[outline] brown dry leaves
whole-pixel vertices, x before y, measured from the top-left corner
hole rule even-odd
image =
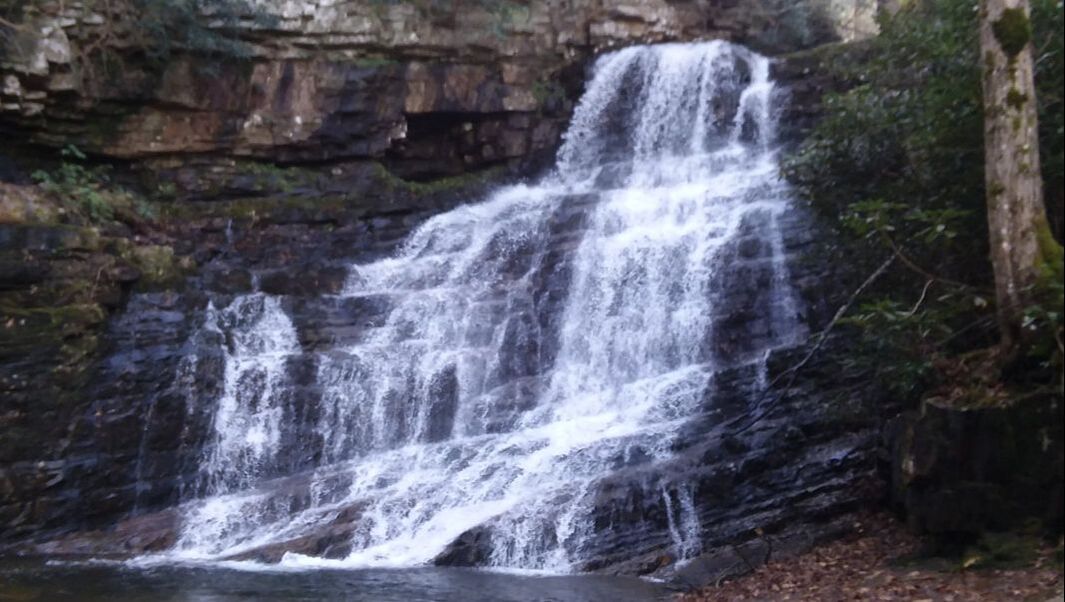
[[[964,602],[1018,600],[1060,600],[1063,584],[1062,573],[1046,558],[1040,566],[1018,570],[940,571],[927,568],[892,566],[892,560],[912,554],[918,549],[919,541],[894,519],[882,514],[862,518],[854,535],[849,538],[818,547],[796,558],[773,562],[744,577],[680,597],[678,602],[787,601],[887,601]]]

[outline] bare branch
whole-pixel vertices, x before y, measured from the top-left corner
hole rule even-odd
[[[790,377],[787,383],[783,388],[785,391],[791,387],[800,371],[816,354],[822,347],[833,329],[848,311],[854,303],[892,264],[898,255],[892,255],[885,260],[850,296],[844,304],[840,306],[829,324],[816,336],[817,341],[804,357],[796,364],[773,379],[764,389],[754,404],[758,409],[746,424],[731,432],[736,433],[742,432],[750,428],[767,415],[770,410],[784,397],[783,392],[769,403],[763,404],[762,402],[769,392],[773,390],[780,381],[786,377]]]
[[[899,259],[911,270],[925,277],[926,279],[939,281],[949,285],[964,289],[990,291],[990,289],[976,287],[972,285],[962,282],[942,277],[932,273],[919,265],[905,254],[902,249],[888,233],[881,228],[877,231]]]
[[[910,311],[905,314],[906,317],[909,318],[914,316],[925,299],[928,291],[930,287],[935,281],[935,279],[929,279],[926,283],[918,300]]]

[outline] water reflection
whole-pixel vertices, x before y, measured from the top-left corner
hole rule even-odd
[[[257,572],[227,569],[181,567],[134,569],[115,564],[45,564],[30,562],[0,563],[0,602],[239,602],[259,601],[434,602],[631,602],[666,599],[667,592],[655,584],[636,579],[601,576],[533,576],[460,569],[421,568],[416,569],[339,571]]]

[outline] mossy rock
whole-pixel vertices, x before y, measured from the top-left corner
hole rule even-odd
[[[961,568],[972,569],[1014,569],[1032,566],[1039,557],[1043,542],[1037,533],[1041,530],[1039,524],[1032,528],[1001,532],[985,532],[976,543],[964,551]]]
[[[17,353],[21,350],[35,351],[39,347],[59,347],[65,357],[69,355],[80,356],[86,355],[83,351],[70,348],[65,351],[61,348],[75,339],[93,331],[106,320],[106,312],[98,304],[73,304],[56,307],[23,308],[19,307],[0,307],[0,341],[8,352]]]
[[[494,167],[486,170],[441,178],[424,182],[406,180],[395,175],[380,163],[375,163],[373,173],[378,182],[388,190],[401,191],[416,195],[432,195],[463,190],[489,183],[503,175],[505,168],[501,167]]]
[[[0,251],[25,251],[65,252],[76,251],[92,252],[100,249],[103,241],[98,230],[94,228],[52,224],[0,224]]]
[[[189,203],[170,203],[165,207],[163,218],[168,221],[179,223],[205,219],[227,219],[244,222],[259,223],[338,223],[383,213],[437,208],[439,199],[469,191],[471,195],[479,189],[498,181],[505,175],[505,168],[497,167],[482,171],[423,182],[406,180],[391,173],[384,165],[375,162],[367,166],[359,185],[350,192],[314,193],[298,192],[244,197],[221,201]],[[275,168],[290,177],[310,177],[310,172],[301,168]],[[263,175],[270,177],[274,172],[266,168],[258,167]]]
[[[195,264],[191,258],[177,256],[172,247],[164,245],[147,245],[145,246],[131,246],[120,256],[140,271],[141,277],[137,284],[139,288],[153,289],[174,288],[179,288],[187,275],[195,268]]]
[[[166,210],[166,219],[176,221],[187,221],[222,218],[241,222],[312,221],[333,221],[339,213],[356,218],[369,212],[367,207],[359,207],[355,196],[327,195],[317,197],[292,195],[277,196],[239,199],[206,203],[182,203],[169,206]]]

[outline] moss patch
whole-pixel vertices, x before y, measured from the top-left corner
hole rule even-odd
[[[985,533],[976,544],[967,549],[962,559],[961,568],[966,569],[1015,569],[1031,566],[1039,556],[1041,545],[1039,537],[1031,533],[1020,531],[1016,532]]]
[[[317,175],[313,170],[297,167],[284,167],[271,163],[247,161],[238,163],[236,167],[237,173],[254,178],[252,189],[264,192],[275,191],[285,193],[290,193],[299,187],[309,187],[314,185]]]
[[[1041,217],[1037,222],[1035,226],[1036,234],[1040,250],[1041,258],[1045,265],[1051,269],[1059,281],[1065,279],[1065,249],[1057,242],[1052,233],[1050,228],[1049,223],[1045,217]]]
[[[1012,59],[1016,57],[1027,45],[1031,41],[1032,34],[1030,22],[1024,10],[1020,8],[1008,8],[1003,11],[999,19],[992,23],[993,34],[1006,55]]]
[[[176,256],[172,248],[164,245],[149,245],[145,246],[133,246],[121,256],[140,270],[141,278],[137,283],[139,287],[154,288],[164,288],[178,286],[183,280],[185,276],[194,266],[190,258]]]
[[[59,365],[77,363],[92,353],[96,347],[96,337],[88,336],[103,323],[107,313],[98,305],[82,303],[53,307],[26,308],[6,306],[0,306],[0,343],[11,354],[32,354],[44,349],[53,349],[59,352]]]
[[[398,60],[391,58],[376,56],[372,57],[361,57],[354,60],[353,62],[357,67],[367,69],[376,69],[394,66],[401,64]]]
[[[392,190],[401,190],[417,195],[426,195],[457,191],[480,184],[488,183],[502,175],[504,168],[496,167],[485,170],[423,182],[405,180],[393,174],[380,163],[374,163],[374,174],[381,184]]]
[[[1021,109],[1028,100],[1028,96],[1014,87],[1008,91],[1006,101],[1008,106],[1014,109]]]
[[[216,218],[252,221],[250,222],[269,221],[280,216],[298,214],[310,217],[316,216],[322,218],[313,221],[326,221],[325,214],[342,212],[346,215],[357,217],[368,212],[368,207],[360,207],[358,198],[354,195],[331,195],[315,196],[283,195],[266,197],[247,197],[225,201],[217,201],[206,203],[173,203],[165,207],[165,220],[177,221]]]

